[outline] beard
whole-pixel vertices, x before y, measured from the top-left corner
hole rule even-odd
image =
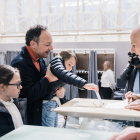
[[[47,58],[49,55],[50,51],[45,51],[47,52],[36,52],[37,55],[41,58]]]

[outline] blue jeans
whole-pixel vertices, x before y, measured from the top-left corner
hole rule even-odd
[[[58,106],[57,102],[51,101],[46,102],[48,103],[43,104],[42,113],[42,126],[53,127],[57,127],[58,125],[58,113],[54,112],[53,110],[58,107]]]

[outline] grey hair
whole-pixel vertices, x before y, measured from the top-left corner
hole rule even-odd
[[[111,70],[110,63],[109,61],[105,61],[104,64],[107,64],[109,70],[110,68]]]

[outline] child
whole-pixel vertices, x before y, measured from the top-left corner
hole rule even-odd
[[[96,90],[97,93],[98,91],[98,86],[97,86],[93,84],[87,84],[87,81],[80,77],[76,75],[71,72],[72,71],[72,67],[75,65],[76,61],[76,56],[72,51],[68,50],[64,51],[62,51],[58,54],[60,55],[54,58],[54,59],[50,61],[50,63],[48,67],[48,69],[50,69],[53,75],[57,77],[59,80],[56,81],[51,83],[51,88],[50,86],[51,91],[55,92],[56,89],[60,87],[65,85],[66,83],[72,85],[76,86],[79,88],[84,88],[90,90]],[[42,119],[42,126],[57,127],[58,115],[57,113],[53,111],[55,108],[62,104],[66,102],[66,98],[64,97],[65,98],[58,100],[60,99],[56,96],[54,96],[51,101],[49,101],[46,99],[48,101],[44,102],[43,101]],[[48,95],[52,95],[54,94],[50,94]]]
[[[10,66],[6,65],[0,65],[0,136],[2,136],[15,129],[23,125],[23,123],[26,123],[26,108],[25,110],[26,100],[24,99],[15,99],[18,98],[20,93],[20,89],[22,89],[20,75],[18,70]]]

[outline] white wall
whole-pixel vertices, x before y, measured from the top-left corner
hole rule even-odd
[[[53,43],[54,50],[55,49],[61,49],[59,48],[66,49],[93,49],[95,48],[107,50],[105,49],[115,49],[116,55],[116,78],[119,78],[120,76],[120,74],[123,70],[127,64],[128,60],[128,56],[127,55],[130,50],[131,46],[130,47],[130,42],[126,41],[128,42],[61,42]],[[21,43],[16,43],[12,44],[0,44],[0,51],[13,50],[21,50],[21,47],[25,44]]]

